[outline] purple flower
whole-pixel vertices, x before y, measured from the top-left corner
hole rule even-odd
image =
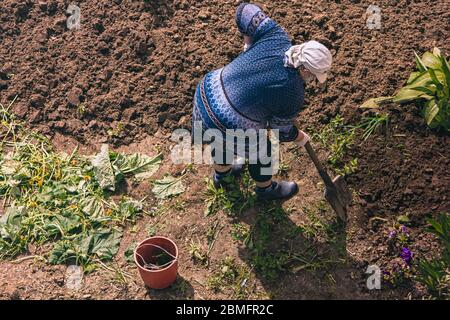
[[[402,251],[400,255],[404,262],[408,265],[410,265],[412,258],[413,258],[413,254],[408,248],[404,247],[403,249],[402,247]]]
[[[397,233],[396,231],[391,231],[389,234],[389,239],[392,239],[396,237]]]
[[[407,234],[407,230],[408,231],[406,226],[402,225],[401,228],[401,232],[405,234]]]

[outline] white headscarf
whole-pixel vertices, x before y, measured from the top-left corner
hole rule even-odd
[[[316,41],[309,41],[300,45],[292,46],[285,54],[285,67],[298,68],[303,65],[307,69],[316,76],[320,83],[324,83],[327,78],[327,73],[330,69],[332,64],[332,56],[330,51],[322,44]]]

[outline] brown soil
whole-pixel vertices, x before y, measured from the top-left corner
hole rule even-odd
[[[157,144],[169,155],[168,137],[173,129],[189,127],[194,89],[202,75],[229,62],[242,50],[242,41],[234,24],[235,1],[188,1],[184,0],[156,1],[79,1],[82,18],[80,30],[67,30],[65,10],[71,2],[59,0],[45,1],[4,0],[0,5],[0,102],[5,105],[18,96],[12,110],[27,122],[29,126],[52,138],[57,148],[66,150],[80,144],[86,153],[95,151],[101,142],[112,143],[118,150],[153,154]],[[415,258],[436,256],[440,249],[435,238],[424,232],[425,218],[444,211],[450,213],[449,188],[449,136],[430,131],[424,124],[417,107],[409,105],[404,107],[386,106],[391,118],[389,130],[355,146],[348,157],[359,157],[358,171],[348,179],[357,199],[350,211],[349,222],[336,246],[298,236],[274,244],[273,250],[314,246],[322,258],[339,259],[340,263],[313,271],[281,272],[275,280],[267,280],[259,271],[251,270],[247,286],[249,298],[330,299],[418,298],[425,294],[423,288],[411,281],[395,288],[385,284],[382,291],[367,291],[365,284],[367,264],[375,264],[387,269],[399,256],[388,243],[389,229],[399,215],[408,215]],[[178,201],[185,201],[185,209],[171,209],[164,217],[144,218],[124,238],[116,263],[132,275],[125,283],[118,280],[114,273],[102,269],[86,277],[80,292],[70,292],[64,287],[65,266],[51,267],[29,259],[20,263],[0,262],[0,298],[73,298],[98,299],[185,298],[210,299],[234,297],[230,290],[217,293],[207,288],[206,280],[220,268],[220,263],[227,255],[251,269],[251,251],[231,238],[231,226],[236,220],[222,213],[212,217],[204,218],[204,179],[210,172],[208,167],[200,167],[186,178],[187,192]],[[363,115],[358,106],[369,97],[393,94],[402,84],[414,67],[413,50],[421,53],[437,45],[448,55],[450,51],[448,40],[450,11],[446,1],[376,1],[382,10],[382,30],[367,30],[365,12],[371,1],[259,1],[269,14],[287,29],[297,43],[315,38],[333,50],[334,66],[327,90],[321,93],[314,87],[307,90],[307,108],[299,118],[306,128],[321,127],[339,113],[351,124],[358,123]],[[131,243],[145,238],[148,225],[159,225],[158,232],[174,239],[181,249],[180,278],[172,289],[159,292],[144,289],[136,269],[124,262],[123,252]],[[288,177],[299,182],[303,194],[282,206],[287,213],[272,232],[282,240],[291,228],[306,222],[305,208],[311,208],[321,200],[320,180],[306,156],[302,153],[297,163],[294,154],[287,154],[292,162]],[[206,232],[218,221],[223,228],[210,255],[210,267],[195,265],[188,254],[191,239],[206,246]],[[254,226],[257,214],[264,214],[264,208],[258,205],[237,220],[246,225]],[[149,184],[127,188],[135,196],[151,195]],[[166,163],[160,173],[179,174],[182,168]],[[328,209],[322,218],[331,222],[332,214]],[[320,156],[324,159],[326,151],[321,149]]]

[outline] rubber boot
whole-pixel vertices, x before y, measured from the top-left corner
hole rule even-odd
[[[240,176],[244,168],[244,164],[233,164],[230,170],[230,171],[223,173],[219,173],[215,172],[213,175],[213,180],[214,186],[217,190],[218,189],[225,186],[230,183],[229,177],[233,176],[235,178]]]
[[[267,188],[263,189],[258,187],[256,187],[255,191],[259,200],[267,201],[280,200],[287,200],[291,198],[296,195],[299,191],[298,185],[294,182],[281,181],[279,182],[272,182],[272,185]]]

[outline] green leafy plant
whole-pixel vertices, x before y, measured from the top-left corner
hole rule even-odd
[[[282,162],[280,162],[279,169],[279,173],[277,173],[281,176],[287,176],[289,172],[291,169],[289,164]]]
[[[415,52],[417,71],[412,73],[407,81],[406,86],[399,90],[394,96],[374,98],[367,101],[360,108],[377,108],[384,104],[391,102],[401,104],[416,101],[423,103],[423,115],[428,126],[432,128],[441,128],[448,132],[450,131],[450,106],[449,102],[450,96],[449,90],[450,86],[450,70],[449,63],[438,48],[434,48],[433,52],[425,52],[421,58]]]
[[[347,176],[352,174],[355,173],[358,168],[358,160],[359,159],[355,158],[346,163],[342,169],[337,169],[335,170],[337,174],[344,176]]]
[[[118,137],[123,133],[124,129],[124,124],[120,122],[119,122],[116,127],[112,128],[110,128],[107,132],[109,136],[114,137]]]
[[[429,219],[428,222],[431,226],[428,231],[436,235],[444,246],[442,257],[433,261],[423,260],[420,261],[417,266],[419,273],[417,280],[425,285],[434,297],[447,299],[450,298],[450,215],[446,213],[441,213],[437,220]]]
[[[273,232],[286,221],[287,215],[283,208],[275,204],[265,203],[261,209],[260,215],[258,214],[254,225],[250,227],[248,231],[244,233],[244,244],[251,254],[251,265],[264,279],[273,280],[277,278],[281,272],[286,272],[290,257],[290,253],[286,250],[275,250],[271,249],[272,245],[280,240],[278,235]]]
[[[232,194],[223,188],[216,189],[214,185],[212,180],[208,179],[206,180],[207,188],[205,194],[207,198],[205,202],[206,204],[205,212],[205,216],[213,215],[220,210],[223,210],[228,213],[232,213],[236,203],[233,199],[233,194]],[[227,177],[227,179],[234,179],[231,177]]]
[[[209,227],[206,234],[206,238],[208,245],[208,251],[207,255],[209,256],[209,255],[213,249],[219,234],[223,228],[220,223],[220,222],[219,218],[214,224]]]
[[[149,237],[153,237],[157,235],[158,231],[158,228],[156,226],[150,225],[151,226],[147,226],[146,231],[146,232]]]

